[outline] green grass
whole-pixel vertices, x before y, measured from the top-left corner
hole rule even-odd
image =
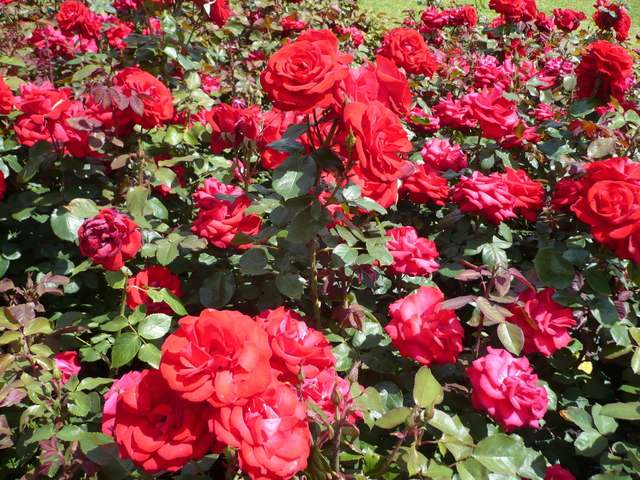
[[[361,8],[372,11],[374,13],[383,13],[391,18],[395,18],[395,23],[399,24],[405,16],[403,10],[413,9],[417,11],[422,11],[425,7],[419,4],[418,0],[359,0],[358,4]],[[589,19],[590,19],[594,11],[593,5],[596,0],[537,0],[538,9],[546,12],[550,12],[556,8],[580,10],[584,11]],[[640,0],[630,0],[631,7],[630,14],[632,20],[632,24],[630,44],[633,48],[637,48],[640,44],[635,38],[635,35],[640,34]],[[479,15],[494,16],[493,12],[486,7],[488,0],[477,1],[469,0],[460,0],[456,4],[468,4],[476,6]],[[440,5],[443,7],[454,5],[452,1],[443,0]]]

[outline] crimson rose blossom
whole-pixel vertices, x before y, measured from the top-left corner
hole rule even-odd
[[[386,233],[393,239],[388,241],[386,245],[393,257],[393,263],[386,268],[391,274],[404,274],[418,276],[426,276],[437,271],[439,265],[435,260],[439,255],[435,243],[428,239],[418,236],[416,229],[410,226],[395,228],[391,229]]]
[[[336,361],[331,346],[322,332],[307,326],[298,313],[280,306],[277,310],[267,310],[262,312],[255,319],[258,325],[266,331],[269,337],[269,343],[272,351],[271,366],[280,382],[288,382],[295,386],[299,383],[299,376],[302,372],[304,379],[314,378],[322,371],[334,366]]]
[[[544,189],[541,183],[533,181],[530,179],[524,170],[513,170],[507,166],[506,172],[503,176],[503,180],[509,191],[513,195],[514,199],[513,210],[529,221],[536,221],[538,216],[538,212],[544,207]]]
[[[513,209],[515,199],[504,182],[501,174],[493,173],[487,176],[476,170],[471,177],[462,176],[460,183],[454,186],[452,200],[459,205],[462,212],[475,212],[487,219],[492,225],[498,225],[504,221],[517,216]]]
[[[134,276],[128,279],[127,284],[127,298],[126,302],[128,307],[133,309],[142,304],[146,305],[148,314],[155,313],[162,313],[171,314],[173,311],[169,305],[164,302],[154,302],[146,292],[147,288],[165,288],[178,297],[182,297],[182,292],[179,278],[171,273],[168,268],[160,266],[149,266],[144,269]]]
[[[555,290],[551,288],[547,288],[538,292],[529,289],[520,294],[516,303],[506,306],[513,314],[507,321],[514,323],[520,327],[524,334],[524,341],[523,352],[527,354],[538,352],[549,358],[555,351],[568,345],[572,339],[567,330],[571,327],[576,325],[571,309],[563,307],[551,298]]]
[[[554,21],[555,25],[561,30],[567,33],[569,33],[577,29],[582,21],[586,19],[585,13],[581,11],[576,11],[569,9],[558,9],[553,9]]]
[[[386,325],[385,330],[390,336],[393,344],[403,356],[411,358],[424,365],[430,366],[434,363],[441,365],[455,361],[462,350],[463,328],[453,310],[441,309],[441,304],[444,300],[444,294],[437,288],[422,286],[417,292],[390,305],[391,321]]]
[[[225,149],[238,147],[247,141],[255,140],[259,137],[260,131],[258,123],[262,114],[259,107],[255,106],[247,109],[234,108],[227,104],[218,104],[211,109],[206,115],[206,119],[208,123],[212,128],[211,141],[211,151],[216,154],[222,153]]]
[[[275,107],[284,110],[293,110],[305,113],[319,107],[326,107],[334,102],[334,88],[338,82],[347,76],[348,64],[354,59],[349,55],[343,53],[338,50],[338,40],[330,30],[307,30],[294,42],[285,45],[269,59],[266,69],[262,72],[260,78],[261,84]]]
[[[2,199],[6,190],[6,184],[4,174],[1,170],[0,173],[0,199]]]
[[[489,8],[501,14],[510,19],[516,19],[524,21],[529,21],[534,19],[537,14],[537,8],[535,0],[489,0]]]
[[[171,388],[178,392],[181,397],[193,402],[207,401],[217,407],[230,404],[241,405],[247,402],[249,398],[264,391],[273,378],[269,361],[271,354],[268,335],[253,319],[236,311],[220,311],[212,309],[204,309],[199,317],[187,316],[179,320],[180,328],[166,339],[162,347],[162,356],[160,370]]]
[[[473,388],[471,398],[474,408],[486,411],[499,424],[508,431],[525,426],[539,428],[539,420],[543,418],[547,410],[548,402],[547,390],[542,386],[538,386],[538,376],[532,373],[532,369],[526,357],[515,358],[506,350],[487,347],[488,354],[475,360],[471,366],[466,369]]]
[[[623,42],[629,38],[629,32],[631,25],[631,19],[624,7],[616,3],[612,3],[607,0],[596,0],[594,7],[596,10],[592,17],[595,24],[602,30],[613,30],[616,34],[616,38],[619,42]]]
[[[350,131],[355,138],[355,170],[358,175],[368,180],[389,182],[401,178],[408,172],[407,167],[411,167],[404,158],[404,154],[413,150],[399,117],[377,100],[367,104],[356,102],[349,103],[344,110],[344,122],[346,131]]]
[[[362,418],[362,413],[354,408],[349,382],[345,379],[341,377],[332,369],[328,369],[321,372],[314,378],[305,379],[300,388],[303,400],[311,403],[321,408],[330,422],[336,421],[336,415],[340,416],[347,412],[347,421],[354,423],[360,418]]]
[[[62,3],[56,16],[57,21],[61,31],[66,35],[72,35],[76,33],[85,38],[99,39],[101,35],[101,31],[102,23],[97,15],[80,2],[72,0],[67,0]]]
[[[472,116],[477,119],[484,136],[490,139],[499,139],[506,135],[512,134],[520,122],[517,112],[517,107],[516,103],[505,98],[501,89],[497,88],[489,90],[483,87],[483,90],[465,95],[464,99]]]
[[[441,139],[434,138],[428,141],[424,142],[423,147],[420,153],[425,163],[437,170],[442,171],[453,170],[457,172],[467,167],[468,164],[466,155],[458,144],[451,144],[447,138]]]
[[[79,373],[81,369],[78,360],[78,353],[75,351],[67,351],[65,352],[61,352],[54,357],[54,360],[57,368],[62,372],[62,376],[60,380],[60,384],[63,385],[67,383],[71,376]]]
[[[450,190],[448,181],[429,165],[425,164],[416,165],[416,170],[411,176],[404,180],[401,190],[413,203],[424,204],[431,202],[443,206],[448,201],[450,194]]]
[[[9,114],[13,110],[14,104],[14,96],[11,90],[0,75],[0,115],[5,115]]]
[[[276,381],[266,391],[250,398],[245,406],[226,405],[217,410],[214,419],[215,432],[219,440],[237,449],[239,467],[254,480],[276,480],[289,479],[297,472],[306,468],[310,449],[311,438],[307,420],[307,405],[300,401],[296,392],[286,385]]]
[[[422,35],[416,29],[399,27],[389,31],[385,36],[382,47],[379,49],[378,53],[393,60],[399,68],[403,68],[408,74],[424,75],[430,77],[435,73],[438,67],[436,58],[431,52]]]
[[[106,208],[101,210],[97,216],[85,220],[78,230],[79,246],[81,253],[108,270],[115,271],[120,269],[124,266],[124,262],[134,257],[142,246],[142,237],[137,224],[124,215],[120,213],[114,208]]]
[[[211,421],[214,409],[208,402],[192,402],[183,400],[168,384],[157,369],[142,371],[137,383],[129,386],[117,398],[113,432],[121,457],[131,459],[136,466],[151,474],[163,471],[177,471],[192,459],[199,459],[208,453],[215,441]]]
[[[545,480],[577,480],[570,472],[570,471],[564,468],[559,464],[547,467],[546,471]]]
[[[619,102],[623,102],[626,91],[630,88],[628,79],[632,76],[633,59],[625,48],[599,39],[586,47],[587,52],[582,56],[582,60],[576,68],[577,82],[576,98],[589,98],[595,96],[607,102],[612,96]]]
[[[173,116],[174,110],[172,103],[173,99],[171,93],[166,86],[151,74],[135,67],[127,67],[116,75],[113,82],[114,86],[120,87],[125,95],[130,98],[129,108],[133,121],[146,129],[162,125]],[[132,98],[141,105],[132,106]]]

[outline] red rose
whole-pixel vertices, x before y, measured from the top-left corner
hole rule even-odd
[[[557,465],[550,466],[546,468],[546,474],[544,480],[577,480],[567,469],[563,468],[560,464],[555,464]]]
[[[0,199],[2,199],[6,190],[6,184],[4,175],[2,171],[0,171]]]
[[[600,161],[584,165],[588,174],[578,182],[580,190],[578,199],[571,208],[579,219],[591,226],[594,237],[602,243],[606,243],[609,238],[619,239],[627,236],[640,228],[640,165],[624,157],[617,157]]]
[[[225,185],[215,179],[206,179],[204,187],[200,187],[194,196],[196,205],[200,207],[197,220],[194,221],[191,230],[201,237],[206,239],[212,244],[220,248],[228,248],[235,235],[241,232],[251,236],[257,234],[261,225],[261,218],[256,214],[245,215],[245,211],[251,204],[251,200],[238,188]],[[233,200],[219,198],[215,195],[236,196]],[[250,244],[239,245],[238,248],[249,248]]]
[[[91,258],[94,263],[102,265],[105,269],[113,271],[121,269],[126,261],[134,257],[142,246],[142,237],[137,224],[124,215],[120,213],[114,208],[106,208],[101,210],[97,216],[85,220],[78,230],[79,244],[80,251],[83,255]]]
[[[236,148],[244,144],[248,141],[255,140],[259,137],[260,129],[258,123],[262,114],[259,107],[255,106],[247,109],[242,109],[234,108],[227,104],[218,104],[211,109],[206,115],[207,123],[212,126],[211,143],[211,151],[216,154],[222,153],[223,149]]]
[[[602,30],[608,31],[613,30],[616,34],[616,38],[619,42],[623,42],[629,38],[629,32],[631,25],[631,19],[624,7],[616,3],[612,3],[607,0],[596,0],[594,7],[596,10],[592,17],[595,24]]]
[[[557,350],[568,345],[572,339],[567,330],[576,324],[571,309],[563,307],[551,298],[555,290],[549,288],[536,292],[530,288],[520,294],[516,303],[506,306],[514,314],[507,320],[516,324],[523,330],[525,342],[523,349],[524,354],[539,352],[548,357]]]
[[[311,403],[319,407],[325,414],[330,422],[334,422],[337,416],[339,417],[347,412],[347,421],[354,423],[360,418],[362,418],[362,413],[354,408],[349,382],[345,379],[341,377],[332,369],[322,370],[316,377],[304,380],[300,388],[303,400]]]
[[[580,190],[579,184],[574,180],[569,178],[562,178],[556,185],[551,201],[551,205],[555,209],[563,211],[566,213],[571,213],[571,206],[578,200],[578,193]]]
[[[450,194],[450,190],[448,181],[429,165],[423,164],[416,165],[416,170],[411,176],[404,180],[401,191],[415,203],[424,204],[431,202],[443,206],[448,201]]]
[[[119,379],[115,380],[110,389],[104,396],[104,404],[102,418],[102,433],[113,437],[114,435],[116,410],[118,397],[122,394],[129,388],[139,383],[142,372],[138,371],[132,371],[125,374]]]
[[[576,11],[569,9],[559,9],[559,8],[552,11],[554,18],[554,25],[561,30],[568,33],[573,31],[580,27],[580,22],[586,19],[585,13],[581,11]]]
[[[450,91],[445,98],[441,98],[437,104],[432,108],[433,112],[438,118],[441,127],[450,127],[459,130],[467,130],[476,126],[478,122],[471,112],[467,103],[461,100],[453,99]]]
[[[517,112],[517,107],[516,103],[503,97],[503,91],[498,88],[489,90],[485,88],[480,91],[465,95],[464,99],[472,116],[477,119],[484,136],[490,139],[498,139],[506,135],[512,134],[520,122]]]
[[[14,104],[14,96],[11,90],[0,75],[0,115],[5,115],[9,114],[13,110]]]
[[[503,176],[504,183],[511,194],[514,198],[513,210],[529,221],[536,221],[538,216],[538,212],[544,207],[544,189],[541,183],[533,181],[530,179],[524,170],[513,170],[507,166],[506,172]]]
[[[472,366],[467,368],[467,373],[473,388],[471,398],[474,408],[485,411],[499,424],[508,431],[525,426],[539,428],[539,420],[543,418],[547,410],[548,402],[547,390],[542,386],[538,386],[538,376],[532,373],[532,369],[526,357],[515,358],[505,350],[488,347],[488,355],[477,359],[473,362]]]
[[[129,108],[133,121],[146,129],[162,125],[173,116],[174,110],[172,103],[173,99],[171,93],[163,83],[149,73],[134,67],[126,67],[115,76],[113,84],[121,88],[125,96],[129,97]]]
[[[299,400],[297,393],[288,386],[279,382],[274,382],[267,391],[252,397],[245,406],[224,406],[218,410],[214,418],[215,431],[219,440],[237,449],[240,469],[246,473],[254,480],[266,480],[289,479],[297,472],[306,468],[310,449],[310,434],[307,422],[307,406]]]
[[[424,365],[430,366],[434,363],[441,365],[455,361],[462,350],[463,328],[453,310],[441,309],[441,304],[444,300],[444,294],[437,288],[422,286],[417,292],[390,305],[391,321],[385,326],[385,330],[390,336],[393,344],[403,356],[411,358]]]
[[[106,17],[105,22],[111,24],[105,34],[108,42],[111,47],[121,50],[127,48],[128,44],[124,40],[133,32],[135,27],[132,23],[123,21],[115,17]]]
[[[525,21],[533,20],[537,14],[537,8],[535,0],[489,0],[489,8],[506,17],[511,19]]]
[[[377,100],[367,104],[357,102],[349,103],[344,110],[344,120],[345,130],[353,135],[355,139],[356,170],[358,175],[372,181],[384,181],[388,182],[403,177],[408,171],[403,154],[412,151],[412,146],[398,116]]]
[[[492,225],[497,225],[506,220],[517,217],[514,210],[515,199],[504,182],[502,174],[494,173],[487,176],[476,170],[471,177],[462,176],[460,183],[454,186],[452,200],[459,205],[462,212],[475,212],[487,219]]]
[[[179,278],[171,273],[168,268],[159,266],[149,266],[144,269],[134,276],[128,279],[127,294],[127,298],[126,303],[129,308],[134,309],[141,304],[145,304],[147,308],[147,313],[163,313],[170,314],[174,311],[164,302],[153,302],[146,292],[148,287],[155,288],[165,288],[178,297],[182,297],[182,293]]]
[[[220,311],[212,309],[204,309],[199,317],[187,316],[180,320],[180,328],[166,339],[162,347],[162,356],[160,370],[172,389],[179,392],[180,396],[192,402],[207,401],[217,407],[227,405],[242,405],[251,397],[264,391],[272,380],[273,376],[269,362],[271,355],[267,334],[253,319],[236,311]]]
[[[307,326],[298,313],[279,306],[277,310],[267,310],[255,317],[256,322],[267,332],[272,352],[271,365],[280,382],[288,382],[296,386],[299,382],[299,376],[302,372],[304,379],[313,378],[323,371],[334,366],[336,361],[329,343],[322,332]]]
[[[449,9],[450,21],[450,25],[455,26],[464,26],[468,28],[473,28],[477,25],[478,19],[476,9],[472,6],[467,5]]]
[[[269,59],[266,69],[262,72],[260,78],[261,84],[275,107],[284,110],[293,110],[305,113],[319,107],[325,107],[334,102],[334,88],[336,84],[347,76],[347,64],[353,60],[351,56],[338,51],[338,41],[334,34],[328,30],[307,30],[294,42],[285,45]]]
[[[360,187],[362,196],[370,198],[383,207],[386,208],[396,204],[398,200],[398,180],[388,181],[378,181],[367,178],[358,174],[359,170],[354,168],[349,176],[349,180]]]
[[[192,459],[199,459],[208,453],[215,440],[210,419],[213,415],[213,407],[206,402],[195,403],[183,400],[167,383],[157,369],[143,371],[137,383],[127,387],[125,391],[117,396],[114,437],[119,448],[121,457],[131,459],[134,465],[151,474],[163,471],[177,471]]]
[[[63,385],[69,380],[71,376],[79,373],[81,369],[78,359],[78,353],[75,351],[68,351],[64,352],[61,352],[54,357],[56,368],[61,371],[62,375],[60,380],[60,384]]]
[[[102,23],[96,14],[80,2],[72,0],[66,0],[60,6],[56,18],[61,31],[66,35],[70,36],[77,33],[83,37],[96,39],[100,38]]]
[[[270,143],[280,139],[289,125],[296,124],[305,123],[305,116],[299,112],[289,111],[285,111],[274,108],[265,113],[263,127],[258,145],[261,150],[261,162],[263,167],[267,169],[274,169],[288,157],[289,153],[274,150],[267,147]],[[307,133],[296,139],[306,146],[308,144]]]
[[[457,172],[467,167],[468,164],[466,155],[458,144],[451,144],[447,138],[441,139],[434,138],[428,141],[424,142],[423,147],[420,153],[425,163],[436,170],[442,171],[453,170]]]
[[[597,97],[605,101],[609,101],[610,97],[614,97],[618,102],[623,102],[626,91],[630,88],[629,79],[632,75],[633,59],[626,49],[602,40],[598,40],[586,47],[587,52],[582,57],[580,64],[576,67],[577,83],[576,98],[586,98]]]
[[[226,23],[229,16],[233,13],[229,7],[227,0],[195,0],[195,4],[202,7],[207,15],[208,20],[215,23],[219,27],[223,27]]]
[[[439,265],[435,260],[439,255],[435,243],[428,239],[418,236],[417,231],[410,226],[395,228],[391,229],[386,233],[393,239],[388,241],[386,245],[393,257],[393,263],[386,269],[393,274],[404,274],[418,276],[426,276],[437,271]]]
[[[392,30],[385,35],[382,46],[377,53],[393,60],[398,67],[403,69],[409,74],[423,75],[430,77],[435,73],[438,67],[436,58],[431,52],[422,35],[416,29],[399,27]]]

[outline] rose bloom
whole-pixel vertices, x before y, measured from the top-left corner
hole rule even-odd
[[[14,96],[11,90],[0,75],[0,115],[5,115],[9,114],[13,110],[14,104]]]
[[[439,99],[439,102],[432,107],[433,112],[439,119],[439,123],[441,127],[449,127],[458,130],[464,131],[477,126],[478,122],[471,112],[468,104],[462,100],[453,100],[451,92],[448,92],[446,97]]]
[[[586,47],[587,52],[582,56],[582,60],[576,68],[577,82],[576,98],[586,98],[597,97],[605,101],[609,101],[610,97],[614,97],[618,102],[623,102],[625,94],[629,87],[628,78],[632,75],[633,59],[625,48],[599,39]]]
[[[451,144],[447,138],[441,139],[434,138],[425,142],[420,153],[425,163],[437,170],[442,171],[453,170],[457,172],[468,166],[467,157],[458,144]]]
[[[489,0],[489,8],[506,17],[513,20],[529,21],[534,19],[537,14],[537,8],[535,0]]]
[[[207,16],[206,18],[210,21],[214,23],[219,27],[223,27],[226,23],[229,17],[233,12],[229,7],[228,0],[218,0],[211,2],[208,0],[194,0],[195,4],[203,8]]]
[[[485,411],[508,432],[524,426],[539,427],[539,421],[546,414],[548,403],[547,389],[538,385],[538,377],[534,373],[526,357],[515,358],[506,350],[487,347],[488,354],[474,361],[467,371],[473,390],[471,397],[474,408]]]
[[[483,88],[481,91],[468,94],[464,96],[464,100],[472,116],[477,119],[484,136],[490,139],[498,139],[506,135],[513,133],[520,122],[517,112],[517,107],[516,103],[503,97],[503,92],[500,88],[490,89]]]
[[[419,237],[417,231],[411,226],[405,226],[391,229],[386,233],[393,239],[388,241],[386,245],[393,257],[393,263],[386,268],[391,274],[404,274],[416,276],[426,276],[437,271],[439,265],[435,260],[439,255],[435,243],[427,238]]]
[[[253,319],[236,311],[220,311],[212,309],[204,309],[199,317],[187,316],[179,320],[180,328],[166,339],[162,347],[162,356],[160,370],[170,386],[183,398],[192,402],[207,401],[217,407],[230,404],[241,405],[247,402],[249,398],[264,391],[273,378],[269,361],[271,354],[268,335]]]
[[[111,47],[121,50],[127,48],[128,44],[124,40],[133,32],[135,27],[132,23],[123,21],[113,16],[107,16],[105,15],[103,20],[107,23],[112,24],[105,33],[108,42]]]
[[[341,94],[348,98],[350,102],[360,102],[366,104],[376,100],[380,101],[383,105],[399,115],[406,115],[411,107],[412,101],[408,81],[406,75],[400,71],[392,60],[384,56],[378,55],[375,63],[368,62],[356,69],[350,67],[349,74],[340,85]]]
[[[560,210],[566,213],[571,213],[571,207],[577,200],[580,189],[579,185],[575,180],[568,178],[563,178],[556,184],[551,201],[551,204],[554,209]]]
[[[179,278],[171,273],[168,268],[160,266],[149,266],[144,269],[134,276],[128,279],[127,284],[127,296],[126,303],[129,308],[134,309],[140,305],[145,304],[147,309],[147,314],[158,313],[163,313],[170,314],[174,312],[169,305],[164,302],[154,302],[148,295],[146,291],[148,287],[155,288],[165,288],[178,297],[182,297],[182,292]]]
[[[379,101],[374,101],[368,104],[354,102],[347,104],[344,110],[344,119],[345,130],[351,132],[355,138],[355,147],[354,151],[358,175],[374,181],[391,181],[401,178],[406,172],[404,155],[412,150],[412,146],[399,118]]]
[[[544,196],[545,192],[542,184],[531,180],[524,170],[513,170],[507,166],[506,172],[503,176],[503,181],[514,198],[513,210],[524,218],[529,221],[537,221],[538,213],[544,207]]]
[[[507,219],[518,217],[514,210],[515,199],[504,182],[502,174],[494,173],[487,176],[476,170],[471,177],[462,176],[460,183],[454,186],[452,200],[459,205],[462,212],[475,212],[485,218],[493,225],[498,225]]]
[[[474,82],[473,84],[475,88],[490,87],[495,87],[506,91],[511,86],[512,78],[515,74],[515,67],[509,58],[502,63],[495,57],[491,55],[480,55],[475,58],[477,63],[473,72],[474,76]]]
[[[62,375],[60,381],[60,385],[65,385],[72,375],[77,375],[81,369],[78,359],[78,353],[74,351],[59,352],[54,358],[56,368],[61,371]]]
[[[424,204],[431,202],[443,206],[448,200],[450,196],[450,190],[448,181],[444,178],[434,169],[430,166],[425,164],[418,164],[416,168],[415,172],[402,183],[401,191],[404,196],[408,196],[413,203]]]
[[[347,76],[347,64],[351,62],[353,58],[349,55],[343,53],[338,50],[338,40],[330,30],[308,30],[298,37],[297,41],[285,45],[269,59],[266,69],[260,75],[261,84],[275,107],[284,110],[293,110],[305,113],[319,107],[326,107],[334,102],[334,88],[336,84]]]
[[[567,33],[571,32],[579,28],[581,22],[587,18],[584,12],[567,9],[561,9],[557,8],[552,11],[554,18],[554,22],[557,28]]]
[[[307,326],[298,313],[280,306],[277,310],[267,310],[260,313],[255,319],[256,323],[266,331],[269,336],[269,343],[272,351],[271,364],[275,374],[280,382],[288,382],[294,385],[298,385],[300,373],[306,379],[315,377],[322,371],[334,366],[336,361],[332,352],[332,348],[322,332]]]
[[[56,18],[61,31],[66,35],[72,35],[76,33],[83,37],[88,38],[99,39],[101,35],[101,31],[102,23],[98,16],[82,3],[74,0],[66,0],[60,6]]]
[[[546,468],[546,474],[544,480],[577,480],[567,469],[563,468],[560,464],[555,464],[557,465],[550,466]]]
[[[150,474],[166,471],[176,472],[191,460],[199,459],[208,453],[215,440],[210,419],[214,410],[207,402],[191,402],[183,400],[168,384],[157,369],[141,371],[139,380],[117,396],[115,417],[113,430],[115,440],[119,448],[121,458],[131,459],[135,466]]]
[[[214,245],[220,248],[225,248],[230,246],[234,236],[240,232],[250,235],[254,235],[260,230],[261,220],[257,214],[245,215],[245,211],[252,203],[238,187],[230,186],[223,184],[213,177],[205,180],[203,187],[199,187],[194,196],[194,202],[199,209],[198,218],[193,224],[191,230]],[[215,195],[234,196],[233,200],[219,198]],[[238,246],[238,248],[250,248],[249,244]]]
[[[104,404],[102,418],[102,433],[113,437],[114,435],[116,408],[118,397],[122,394],[129,388],[139,383],[142,372],[138,371],[132,371],[125,374],[119,379],[115,380],[110,389],[104,396]]]
[[[605,0],[597,0],[593,7],[596,9],[592,17],[595,24],[602,30],[608,31],[613,30],[616,34],[616,38],[619,42],[623,42],[629,38],[629,32],[631,25],[631,18],[625,9],[622,5]]]
[[[217,410],[214,419],[215,432],[219,440],[237,449],[239,468],[254,480],[266,480],[289,479],[297,472],[306,468],[310,449],[311,438],[307,420],[307,405],[299,400],[297,393],[287,385],[274,381],[267,391],[250,398],[245,406],[226,405]]]
[[[206,115],[206,121],[212,127],[211,142],[211,151],[215,154],[220,154],[226,149],[233,148],[237,148],[247,141],[256,140],[260,134],[259,121],[262,114],[259,107],[255,106],[245,109],[234,108],[227,104],[218,104],[211,109]]]
[[[579,219],[591,227],[591,233],[598,242],[609,245],[622,258],[639,258],[638,245],[640,230],[640,165],[624,157],[617,157],[609,159],[583,165],[587,171],[587,175],[578,181],[579,190],[577,194],[578,200],[570,207]]]
[[[441,309],[441,304],[444,300],[444,294],[437,288],[423,286],[415,293],[397,301],[390,305],[391,321],[385,326],[385,330],[390,336],[393,344],[403,356],[411,358],[424,365],[430,366],[434,364],[443,365],[447,363],[455,362],[462,350],[463,328],[458,318],[453,310]]]
[[[354,408],[349,382],[345,379],[341,377],[332,369],[322,370],[316,377],[304,380],[300,388],[303,400],[311,403],[319,407],[325,414],[329,422],[333,422],[346,413],[348,422],[354,423],[360,418],[362,418],[362,413]]]
[[[404,28],[400,27],[392,30],[385,35],[382,45],[378,53],[393,60],[399,68],[403,68],[408,74],[424,75],[430,77],[435,73],[438,67],[436,58],[431,52],[423,37],[417,30],[410,28]]]
[[[130,98],[129,108],[133,121],[138,124],[147,129],[162,125],[173,116],[174,110],[172,102],[173,100],[171,93],[163,83],[149,73],[135,67],[127,67],[119,72],[115,77],[113,81],[114,86],[120,87],[125,95]],[[142,104],[142,108],[132,107],[131,100],[133,96]]]
[[[370,198],[383,207],[386,208],[396,204],[398,200],[398,188],[399,180],[385,181],[377,181],[364,176],[360,174],[358,168],[353,168],[349,176],[349,180],[360,187],[362,196]]]
[[[467,5],[449,9],[448,8],[449,16],[449,24],[452,26],[464,26],[468,28],[475,28],[477,24],[478,20],[476,9],[472,6]]]
[[[507,319],[521,328],[524,334],[525,342],[523,348],[524,354],[528,354],[538,352],[547,357],[551,356],[555,351],[568,345],[572,339],[567,330],[571,327],[576,325],[571,309],[563,307],[551,298],[555,290],[551,288],[547,288],[538,292],[531,289],[526,290],[519,295],[517,302],[506,307],[514,314]]]
[[[80,252],[91,259],[95,263],[101,265],[107,270],[116,271],[122,268],[125,262],[135,256],[142,246],[142,237],[137,224],[126,216],[120,213],[114,208],[106,208],[101,210],[97,216],[85,220],[78,230]]]
[[[274,169],[289,156],[288,152],[277,151],[267,147],[267,145],[281,138],[289,125],[296,124],[305,123],[305,115],[299,113],[294,111],[285,111],[274,108],[264,114],[264,119],[263,126],[258,143],[258,147],[261,151],[261,163],[264,168],[269,169]],[[311,151],[306,132],[296,140],[307,147],[307,152]]]

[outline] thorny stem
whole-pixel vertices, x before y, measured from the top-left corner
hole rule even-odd
[[[317,326],[320,330],[321,326],[320,305],[318,291],[318,282],[316,266],[317,254],[317,246],[315,237],[311,240],[310,253],[310,266],[311,270],[310,279],[311,295],[312,293],[313,310],[314,316],[317,322]]]

